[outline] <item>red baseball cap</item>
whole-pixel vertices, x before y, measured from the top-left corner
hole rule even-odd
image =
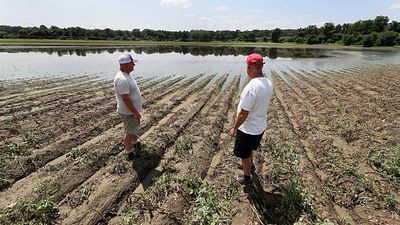
[[[248,54],[246,61],[247,65],[260,65],[264,64],[263,58],[260,54],[254,53],[249,55]]]

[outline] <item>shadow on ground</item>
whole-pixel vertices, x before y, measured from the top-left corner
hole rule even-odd
[[[258,214],[259,218],[263,224],[283,224],[287,225],[296,223],[299,219],[302,213],[301,207],[302,205],[301,200],[300,202],[292,201],[294,199],[289,199],[285,196],[278,192],[273,191],[271,192],[265,192],[260,182],[258,175],[254,172],[252,172],[252,176],[254,181],[253,185],[244,186],[244,191],[247,195],[247,197],[254,207]]]

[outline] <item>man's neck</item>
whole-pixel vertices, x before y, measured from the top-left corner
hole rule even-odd
[[[261,73],[262,74],[254,75],[253,75],[250,77],[251,79],[260,77],[264,77],[265,76]]]
[[[130,75],[129,74],[129,73],[125,71],[121,70],[120,70],[122,73]]]

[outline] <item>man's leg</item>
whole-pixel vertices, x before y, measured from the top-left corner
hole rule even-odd
[[[126,133],[124,139],[124,144],[125,152],[127,153],[132,152],[132,143],[137,141],[138,137],[138,136]]]
[[[242,164],[244,176],[250,176],[251,170],[252,160],[251,162],[252,157],[250,155],[250,157],[246,159],[242,159]]]

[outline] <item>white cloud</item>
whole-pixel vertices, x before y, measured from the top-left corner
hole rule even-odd
[[[391,6],[388,8],[391,10],[397,11],[400,11],[400,4],[395,4]]]
[[[203,23],[207,23],[212,22],[213,19],[208,17],[200,17],[199,20],[199,22]]]
[[[294,24],[290,22],[280,21],[276,21],[273,20],[269,21],[265,21],[259,24],[254,24],[257,26],[253,28],[256,29],[273,29],[277,28],[286,29],[290,27],[290,26]]]
[[[249,11],[251,12],[249,13],[261,13],[265,11],[261,9],[254,9]]]
[[[183,16],[186,18],[192,18],[197,16],[194,14],[187,14]]]
[[[225,12],[230,10],[230,7],[225,5],[220,5],[222,6],[218,6],[214,9],[218,12]]]
[[[187,8],[191,6],[192,4],[192,3],[188,1],[190,0],[161,0],[160,5],[165,6],[173,6],[183,8]]]
[[[326,22],[315,22],[310,25],[314,25],[318,27],[319,28],[320,28],[324,26]]]
[[[243,25],[243,22],[239,20],[225,19],[223,22],[223,24],[230,26],[239,26]]]

